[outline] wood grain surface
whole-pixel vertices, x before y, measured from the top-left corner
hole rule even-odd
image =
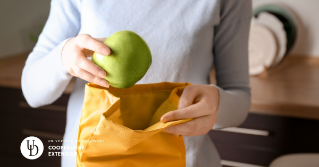
[[[0,86],[6,87],[17,88],[21,88],[21,81],[22,71],[25,64],[27,58],[30,52],[27,52],[20,54],[12,56],[11,56],[8,58],[0,59]],[[70,94],[71,93],[75,82],[75,78],[73,78],[70,82],[66,89],[65,89],[64,93]]]
[[[268,70],[266,75],[250,77],[250,83],[252,90],[252,102],[251,111],[257,113],[272,114],[285,116],[300,117],[312,119],[319,119],[319,57],[293,56],[288,56],[283,62],[276,67]]]

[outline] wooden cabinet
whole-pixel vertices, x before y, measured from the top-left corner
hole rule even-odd
[[[222,159],[229,161],[263,166],[267,166],[276,158],[282,155],[293,153],[319,153],[319,120],[302,119],[298,118],[287,117],[256,114],[250,113],[245,121],[239,128],[258,130],[268,132],[268,136],[230,132],[213,130],[209,134],[217,149]]]
[[[56,156],[57,157],[48,156],[48,146],[53,145],[55,146],[63,144],[55,141],[54,145],[47,140],[58,139],[62,140],[65,129],[66,121],[66,106],[68,101],[69,95],[63,94],[56,102],[51,105],[35,109],[28,106],[28,105],[23,97],[21,89],[17,89],[0,87],[0,128],[1,135],[0,140],[0,166],[24,166],[41,167],[45,166],[50,167],[59,167],[61,163],[60,157]],[[20,145],[24,138],[29,136],[35,136],[41,139],[44,145],[44,151],[41,157],[36,160],[29,160],[23,157],[20,151]]]

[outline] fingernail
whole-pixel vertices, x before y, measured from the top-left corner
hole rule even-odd
[[[98,73],[99,77],[104,78],[106,77],[106,72],[103,70],[99,70]]]

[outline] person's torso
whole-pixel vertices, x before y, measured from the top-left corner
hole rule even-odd
[[[105,38],[116,32],[123,30],[128,30],[133,31],[140,35],[148,44],[152,53],[152,64],[146,75],[137,84],[147,83],[166,82],[188,82],[194,84],[208,84],[208,76],[213,63],[213,46],[214,26],[219,24],[220,0],[202,0],[198,1],[186,0],[141,0],[137,1],[121,0],[83,0],[81,10],[81,29],[79,33],[86,33],[95,38]],[[197,166],[200,164],[210,164],[216,166],[220,166],[220,160],[216,149],[206,135],[196,137],[186,137],[185,143],[187,151],[187,166]],[[72,145],[76,145],[77,134],[84,94],[84,87],[87,82],[78,78],[69,100],[67,112],[67,123],[64,140],[70,140],[75,142],[63,143],[64,146]],[[62,157],[62,166],[75,166],[76,162],[75,157]]]
[[[81,8],[81,28],[80,33],[86,33],[96,38],[104,38],[109,36],[118,31],[125,30],[133,31],[140,35],[148,44],[152,53],[152,64],[147,73],[138,83],[153,83],[166,81],[171,82],[189,82],[195,84],[207,84],[209,72],[213,63],[213,58],[212,53],[213,43],[214,25],[219,24],[219,1],[215,0],[203,0],[199,1],[183,0],[142,0],[138,1],[116,0],[95,0],[94,4],[91,0],[83,0]]]

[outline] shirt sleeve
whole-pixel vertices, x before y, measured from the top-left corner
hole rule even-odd
[[[220,0],[220,22],[214,29],[214,44],[213,51],[217,85],[212,86],[216,86],[219,92],[219,107],[217,111],[217,121],[213,128],[218,129],[240,125],[247,117],[249,110],[251,101],[251,97],[249,83],[248,60],[248,42],[250,23],[252,13],[251,0]]]
[[[77,35],[80,29],[81,24],[80,3],[78,0],[52,0],[49,17],[36,45],[28,58],[24,67],[21,80],[22,90],[25,97],[30,106],[37,107],[51,103],[61,96],[64,90],[72,77],[68,72],[64,66],[61,59],[61,53],[65,43],[68,39]]]

